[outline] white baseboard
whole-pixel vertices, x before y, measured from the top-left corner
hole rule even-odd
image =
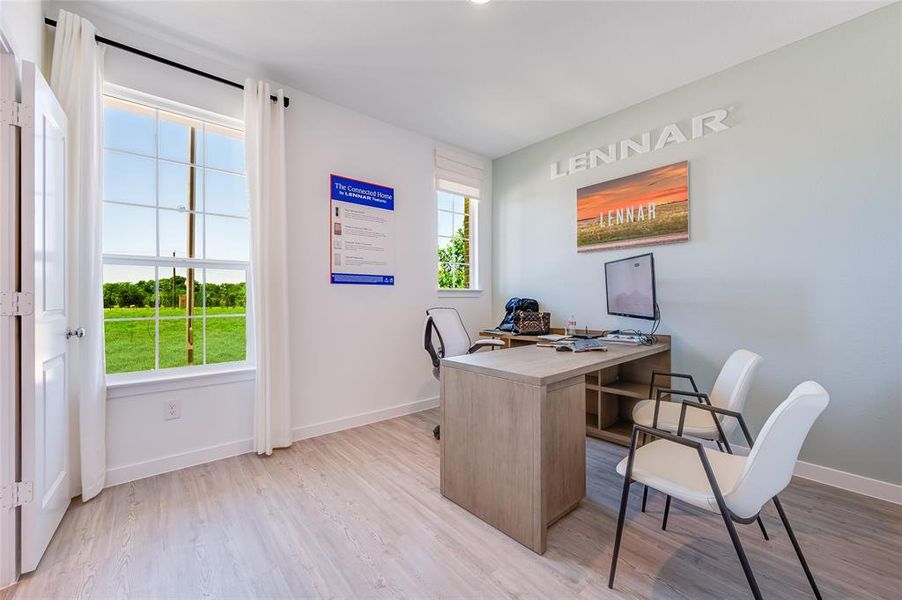
[[[347,417],[294,428],[292,432],[292,441],[298,441],[370,424],[389,419],[415,413],[434,408],[439,407],[439,396],[422,400]]]
[[[797,461],[794,471],[795,476],[856,493],[897,504],[902,504],[902,485],[882,481],[863,476],[842,471],[828,467],[801,461]],[[736,453],[746,455],[750,452],[748,447],[733,444],[733,448]]]
[[[253,451],[253,439],[246,439],[226,443],[113,468],[107,470],[105,488],[230,457],[236,456]],[[292,441],[307,439],[435,408],[439,406],[439,397],[434,397],[422,400],[343,418],[295,428],[292,431]]]
[[[253,440],[245,439],[123,466],[107,469],[106,488],[148,477],[243,454],[253,450]],[[794,472],[796,476],[834,487],[897,504],[902,504],[902,486],[798,460]],[[347,417],[294,428],[292,432],[292,441],[299,441],[439,407],[439,397],[426,399]],[[734,444],[733,448],[739,454],[748,454],[749,448]]]
[[[794,472],[796,476],[882,500],[897,504],[902,504],[902,485],[894,484],[847,472],[819,465],[798,461]]]
[[[253,450],[253,439],[245,439],[199,449],[113,468],[107,470],[105,488],[161,474],[243,454]]]

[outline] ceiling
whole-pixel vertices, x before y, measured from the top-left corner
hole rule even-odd
[[[190,55],[220,62],[230,71],[265,77],[387,122],[488,157],[495,158],[704,77],[869,12],[888,2],[563,2],[508,2],[497,0],[481,6],[463,0],[448,2],[286,2],[124,1],[110,2],[65,2],[64,7],[93,19],[104,34],[143,47],[174,59]]]

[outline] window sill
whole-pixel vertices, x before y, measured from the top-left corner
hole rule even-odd
[[[481,297],[483,293],[483,289],[462,289],[440,288],[437,291],[439,297],[445,297],[449,298],[458,297]]]
[[[256,372],[255,367],[244,363],[235,363],[212,368],[190,368],[155,371],[136,374],[116,374],[107,376],[107,400],[133,396],[172,391],[253,380]]]

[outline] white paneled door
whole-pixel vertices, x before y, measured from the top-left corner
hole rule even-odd
[[[67,265],[66,240],[67,222],[66,165],[67,139],[66,116],[46,82],[30,63],[22,63],[22,104],[33,106],[32,132],[23,129],[22,142],[22,284],[24,289],[33,288],[33,314],[23,318],[22,352],[23,360],[21,426],[22,481],[30,487],[30,500],[21,506],[21,572],[26,573],[36,568],[70,502],[69,429],[68,399],[70,346],[76,343],[78,333],[68,330]],[[26,346],[33,343],[33,352]]]

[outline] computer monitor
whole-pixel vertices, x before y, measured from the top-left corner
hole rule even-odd
[[[651,320],[656,320],[656,295],[653,253],[640,255],[605,263],[605,279],[607,306],[607,314]]]

